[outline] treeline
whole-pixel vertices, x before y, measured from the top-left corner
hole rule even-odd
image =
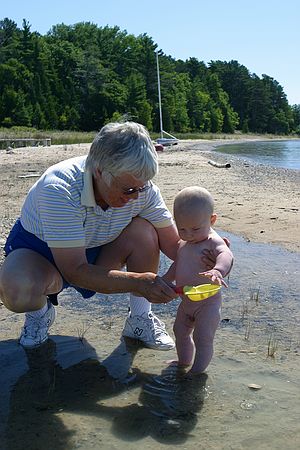
[[[157,46],[147,34],[134,36],[116,27],[100,27],[91,23],[80,23],[73,25],[56,25],[44,36],[32,31],[29,22],[24,19],[21,30],[13,20],[6,18],[0,21],[0,126],[9,128],[13,126],[25,126],[39,129],[96,130],[109,121],[125,116],[144,124],[151,131],[159,131],[159,115],[157,85],[156,56]],[[159,51],[162,106],[164,129],[170,132],[215,132],[231,133],[238,129],[244,132],[271,133],[279,134],[300,133],[300,105],[289,105],[283,89],[278,82],[268,75],[258,76],[249,72],[247,68],[236,61],[212,61],[207,65],[193,57],[185,61],[177,60]]]

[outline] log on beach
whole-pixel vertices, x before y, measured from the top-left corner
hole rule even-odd
[[[29,178],[40,177],[41,175],[41,173],[32,173],[34,174],[29,174],[19,175],[18,178]]]
[[[215,167],[220,168],[230,168],[231,166],[231,164],[229,163],[223,163],[225,164],[218,163],[212,160],[209,160],[208,163],[209,164]]]

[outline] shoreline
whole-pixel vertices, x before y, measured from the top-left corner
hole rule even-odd
[[[199,184],[210,190],[215,200],[215,209],[218,216],[216,227],[242,237],[249,241],[277,245],[293,252],[300,252],[299,205],[300,195],[299,191],[300,177],[300,172],[296,170],[273,167],[244,160],[236,156],[213,152],[215,148],[228,144],[240,143],[242,140],[217,140],[202,142],[185,142],[176,149],[168,150],[159,154],[160,172],[157,178],[157,182],[167,203],[168,207],[172,208],[172,202],[176,192],[186,185]],[[231,163],[231,168],[219,168],[211,166],[208,162],[211,158],[218,163],[222,164]],[[174,180],[174,171],[177,175]]]

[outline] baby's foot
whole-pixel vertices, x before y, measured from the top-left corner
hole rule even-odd
[[[193,371],[191,370],[187,372],[184,377],[187,380],[199,380],[205,378],[207,378],[207,374],[203,371]]]

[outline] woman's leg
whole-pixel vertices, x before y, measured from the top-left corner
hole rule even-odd
[[[47,295],[56,293],[61,290],[63,282],[61,276],[57,270],[46,258],[31,250],[27,249],[16,249],[7,256],[0,270],[0,296],[5,306],[12,311],[19,313],[26,312],[25,319],[20,338],[20,344],[26,347],[35,347],[44,343],[48,338],[48,331],[55,319],[56,313],[52,304],[47,299]]]
[[[63,282],[61,275],[53,265],[45,258],[39,254],[29,249],[16,249],[9,254],[5,259],[0,271],[0,297],[6,307],[10,310],[18,313],[38,310],[44,306],[46,302],[47,295],[55,293],[61,290]]]
[[[119,270],[126,265],[128,271],[137,272],[157,272],[159,261],[159,250],[157,234],[154,227],[146,220],[139,218],[135,218],[124,230],[116,240],[102,247],[96,263],[106,268]],[[140,315],[149,313],[151,310],[151,304],[144,298],[131,295],[130,302],[130,307],[132,315]]]
[[[159,261],[159,246],[158,237],[155,228],[147,221],[136,216],[132,221],[124,230],[116,240],[102,247],[96,262],[103,267],[117,270],[126,265],[128,271],[139,272],[157,272]],[[144,298],[130,294],[130,313],[125,324],[123,335],[143,341],[146,346],[154,349],[167,350],[174,348],[174,343],[172,339],[166,331],[164,323],[151,313],[151,304]]]
[[[132,221],[123,231],[117,239],[110,243],[103,246],[96,261],[96,264],[106,268],[116,269],[117,270],[126,265],[128,270],[128,271],[139,272],[148,272],[146,271],[156,272],[158,268],[159,258],[159,250],[158,237],[155,229],[148,221],[138,217],[135,217]]]

